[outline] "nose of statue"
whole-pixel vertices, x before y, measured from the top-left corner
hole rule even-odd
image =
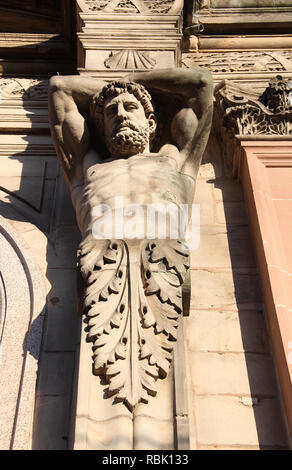
[[[126,119],[127,115],[126,111],[123,105],[121,103],[118,105],[116,118],[120,121],[122,121],[122,120]]]
[[[118,122],[119,123],[123,122],[126,118],[127,117],[123,114],[117,114],[116,119]]]

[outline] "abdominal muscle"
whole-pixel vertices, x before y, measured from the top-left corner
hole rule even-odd
[[[127,159],[121,159],[94,165],[87,170],[86,186],[92,196],[94,196],[95,201],[110,203],[111,199],[117,196],[122,196],[127,204],[134,203],[149,203],[156,199],[181,203],[186,203],[186,185],[190,185],[192,179],[180,173],[177,168],[177,160],[172,156],[167,156],[162,153],[152,154],[142,154],[133,156]]]
[[[155,203],[173,203],[177,205],[191,203],[195,187],[194,180],[188,176],[184,175],[177,170],[178,166],[174,148],[178,154],[178,151],[174,146],[168,145],[163,147],[161,152],[154,154],[153,153],[136,155],[126,159],[113,160],[107,162],[88,165],[87,169],[85,169],[85,182],[82,193],[82,211],[84,215],[81,222],[83,228],[90,226],[94,222],[91,213],[93,208],[101,204],[105,204],[110,207],[115,208],[117,203],[124,207],[131,204],[138,204],[142,206]],[[84,210],[86,205],[87,211]]]

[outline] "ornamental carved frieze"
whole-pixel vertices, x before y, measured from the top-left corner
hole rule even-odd
[[[278,51],[251,51],[229,52],[195,53],[189,53],[183,54],[182,61],[183,68],[203,67],[209,69],[216,77],[216,74],[246,73],[269,72],[277,73],[287,71],[292,71],[292,51]]]
[[[103,14],[119,13],[122,14],[141,14],[145,15],[154,14],[178,14],[181,12],[183,5],[183,0],[79,0],[79,4],[83,11],[92,13]]]
[[[276,76],[270,83],[263,93],[259,96],[250,89],[237,86],[227,81],[218,86],[215,94],[220,114],[223,116],[223,126],[234,133],[241,136],[292,136],[292,80],[288,79],[284,79],[280,76]]]

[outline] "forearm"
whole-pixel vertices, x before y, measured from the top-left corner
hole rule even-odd
[[[212,74],[207,70],[199,68],[189,69],[170,68],[170,69],[153,70],[148,72],[141,72],[129,74],[125,77],[128,80],[132,80],[143,85],[150,90],[179,94],[184,96],[185,98],[190,99],[198,96],[200,90],[204,89],[208,91],[211,97],[213,89],[212,84]]]
[[[74,76],[54,76],[50,79],[49,86],[49,95],[53,96],[64,95],[74,101],[76,105],[80,111],[85,111],[89,104],[92,98],[95,94],[100,92],[102,88],[106,85],[106,82],[96,79],[96,78],[73,75]]]

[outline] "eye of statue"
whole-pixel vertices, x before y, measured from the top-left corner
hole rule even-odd
[[[138,109],[138,105],[136,103],[130,102],[129,103],[125,103],[124,106],[125,110],[127,111],[131,111],[137,109]]]

